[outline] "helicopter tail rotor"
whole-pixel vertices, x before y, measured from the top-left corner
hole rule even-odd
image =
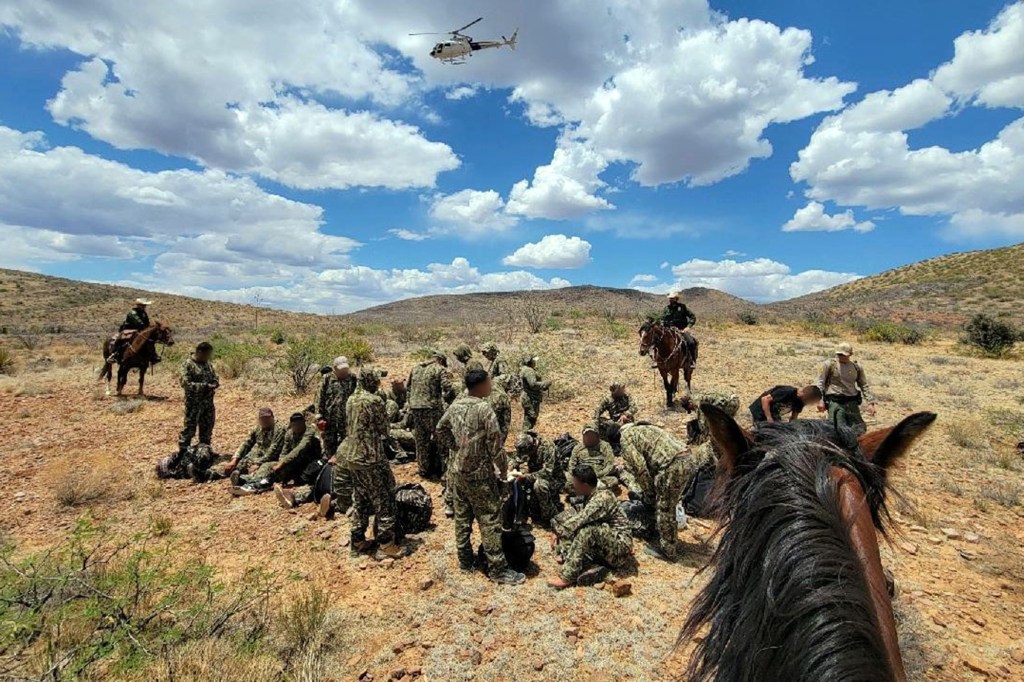
[[[514,51],[516,48],[517,39],[518,31],[518,27],[512,34],[511,38],[506,38],[502,36],[503,43],[508,46]]]

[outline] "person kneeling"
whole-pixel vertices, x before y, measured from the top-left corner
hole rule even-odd
[[[556,517],[553,522],[555,533],[552,544],[558,555],[557,559],[562,565],[559,575],[550,579],[547,584],[557,589],[563,589],[574,584],[592,584],[604,579],[604,567],[617,568],[625,564],[632,552],[632,541],[629,523],[613,493],[603,486],[599,488],[596,472],[588,464],[575,467],[571,475],[573,494],[584,501],[578,511],[568,511]]]

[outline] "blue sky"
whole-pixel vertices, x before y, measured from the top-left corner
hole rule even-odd
[[[700,284],[763,302],[799,295],[938,254],[1019,242],[1024,234],[1024,2],[866,2],[652,0],[558,1],[527,7],[493,0],[416,5],[395,0],[304,3],[301,13],[270,1],[210,0],[141,9],[127,0],[14,0],[0,7],[0,227],[6,236],[0,266],[227,300],[251,301],[256,294],[273,306],[336,313],[413,295],[593,284],[658,291]],[[451,28],[484,16],[468,33],[488,40],[520,28],[518,50],[483,50],[461,66],[442,65],[427,57],[433,39],[407,33]]]

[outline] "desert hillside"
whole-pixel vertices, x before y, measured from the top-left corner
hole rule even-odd
[[[960,325],[974,314],[980,312],[1006,317],[1019,325],[1024,322],[1024,311],[1019,303],[1024,299],[1024,243],[1004,248],[955,254],[927,260],[891,270],[817,293],[767,306],[767,311],[785,317],[799,317],[813,314],[828,317],[846,317],[884,318],[946,326]]]

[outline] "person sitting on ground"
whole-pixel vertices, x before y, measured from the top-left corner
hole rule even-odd
[[[582,434],[582,441],[574,450],[569,460],[566,484],[571,487],[572,479],[572,473],[579,465],[585,465],[594,469],[601,483],[614,491],[619,486],[620,482],[617,476],[621,468],[616,462],[614,453],[610,444],[600,438],[599,430],[596,424],[590,423],[583,427]]]
[[[753,423],[756,428],[757,424],[779,422],[787,413],[790,421],[796,420],[804,408],[818,403],[822,397],[820,389],[813,385],[800,388],[784,385],[778,385],[762,393],[749,407]]]
[[[838,427],[850,428],[857,436],[865,434],[867,427],[860,410],[860,406],[865,399],[868,403],[866,410],[870,416],[874,416],[876,408],[864,370],[852,357],[854,351],[850,344],[842,343],[836,350],[834,358],[825,362],[822,366],[819,378],[816,384],[823,396],[818,406],[819,411],[827,411],[828,419]]]
[[[593,584],[605,578],[605,567],[619,568],[627,562],[632,552],[632,539],[630,525],[614,494],[606,488],[599,487],[597,474],[590,466],[580,465],[573,470],[570,478],[573,496],[583,502],[577,511],[568,511],[556,516],[552,524],[555,532],[551,542],[552,548],[558,554],[556,561],[562,565],[558,576],[550,578],[547,584],[556,589],[563,589],[575,584]]]
[[[625,424],[621,430],[622,454],[626,467],[633,476],[639,489],[640,499],[646,508],[653,511],[656,531],[658,536],[657,547],[648,546],[644,551],[652,556],[674,562],[677,556],[678,536],[678,523],[676,517],[676,507],[689,481],[696,473],[700,464],[690,453],[685,443],[663,428],[647,424]]]
[[[320,459],[322,453],[320,441],[314,429],[308,428],[303,413],[296,412],[291,415],[281,457],[274,463],[270,465],[269,470],[263,478],[257,479],[251,476],[239,478],[242,485],[232,487],[232,494],[236,496],[251,495],[270,491],[275,483],[284,484],[295,482],[301,485],[314,483],[316,480],[302,480],[303,474]]]
[[[528,431],[520,434],[516,441],[514,453],[510,459],[509,466],[510,474],[520,480],[528,491],[530,502],[530,514],[536,523],[546,526],[563,508],[559,494],[564,487],[565,475],[553,444],[546,441],[534,431]]]
[[[264,478],[269,474],[271,468],[278,460],[283,450],[287,429],[276,425],[273,411],[267,406],[258,411],[256,427],[252,429],[247,437],[229,460],[213,467],[208,472],[208,480],[216,480],[231,476],[232,485],[238,485],[242,476],[249,476],[257,480]]]
[[[405,382],[403,379],[397,377],[390,380],[390,389],[387,395],[387,399],[395,403],[400,412],[405,409],[408,397],[408,393]]]
[[[604,397],[597,407],[594,414],[594,421],[599,427],[600,435],[603,440],[610,441],[609,436],[614,427],[636,421],[638,414],[638,408],[635,402],[627,392],[624,382],[615,382],[609,388],[609,395]]]

